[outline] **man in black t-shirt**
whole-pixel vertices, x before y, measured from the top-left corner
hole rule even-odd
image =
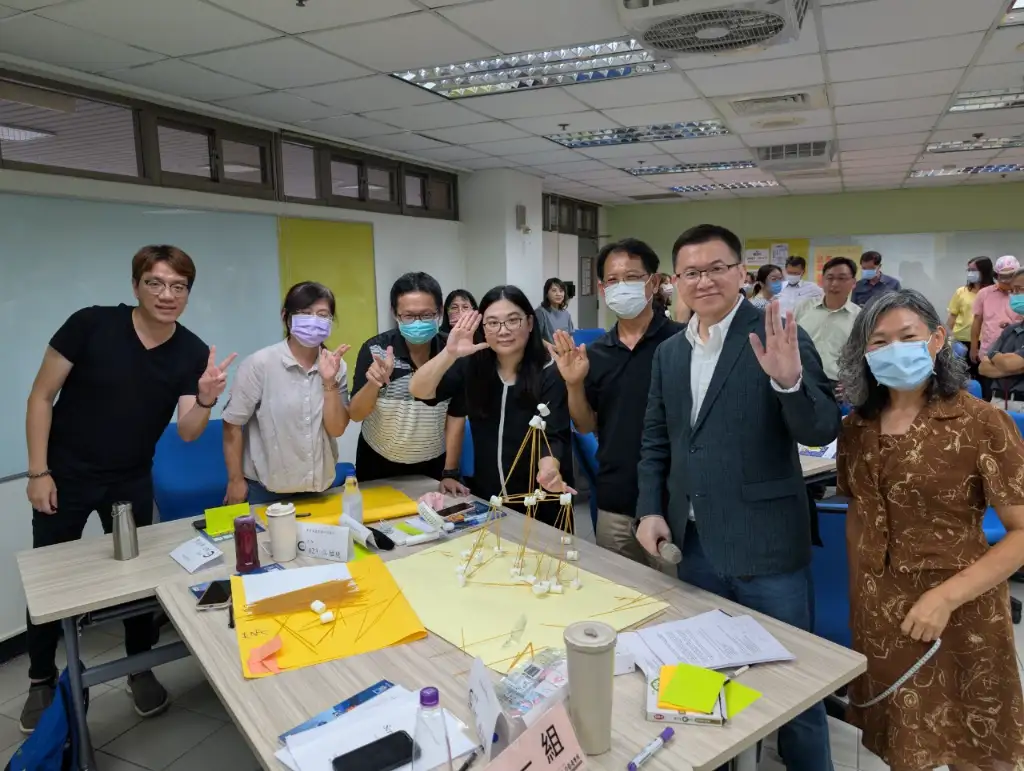
[[[92,512],[98,512],[104,531],[111,532],[113,503],[130,501],[137,526],[150,525],[153,517],[152,464],[156,443],[178,408],[177,433],[187,442],[198,438],[207,425],[210,411],[225,388],[227,370],[235,354],[217,365],[214,349],[176,322],[186,306],[197,271],[189,256],[173,246],[148,246],[139,251],[132,260],[132,282],[138,306],[90,307],[75,311],[51,339],[27,403],[27,429],[29,468],[28,497],[33,507],[33,549],[79,539]],[[19,721],[22,732],[31,733],[53,697],[56,676],[55,657],[59,634],[58,622],[37,625],[27,618],[31,689]],[[168,704],[167,692],[149,671],[130,676],[128,682],[136,712],[145,718],[162,712]],[[125,647],[129,656],[150,650],[156,638],[150,614],[125,620]]]

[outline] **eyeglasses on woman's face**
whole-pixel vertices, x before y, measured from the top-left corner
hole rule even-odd
[[[332,320],[333,316],[330,311],[324,308],[305,308],[295,312],[293,315],[304,315],[315,316],[321,319]]]
[[[472,305],[467,302],[453,302],[447,309],[449,314],[459,314],[472,311],[473,310]]]
[[[185,282],[177,282],[167,283],[160,279],[153,278],[141,280],[141,284],[150,295],[158,297],[162,295],[166,289],[172,296],[179,299],[185,297],[189,292],[189,285]]]
[[[522,328],[525,317],[520,315],[516,315],[503,320],[493,318],[487,319],[483,322],[483,326],[486,332],[490,334],[498,334],[503,327],[510,332],[518,331]]]

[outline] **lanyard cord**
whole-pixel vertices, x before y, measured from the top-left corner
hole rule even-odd
[[[922,669],[925,664],[937,653],[941,645],[941,639],[936,639],[930,649],[901,677],[892,685],[880,694],[867,702],[858,704],[851,701],[850,706],[857,708],[865,708],[873,706],[879,703],[892,695],[901,687]]]

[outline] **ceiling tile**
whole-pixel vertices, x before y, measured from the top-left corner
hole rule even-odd
[[[666,101],[677,101],[697,98],[701,95],[678,73],[668,72],[627,78],[573,85],[572,90],[573,97],[597,109],[602,109],[654,104]]]
[[[525,137],[527,138],[504,140],[475,144],[471,147],[489,155],[504,156],[510,156],[526,154],[547,152],[559,147],[549,140],[538,137]]]
[[[645,142],[602,146],[586,148],[580,148],[579,152],[588,157],[600,159],[615,159],[641,155],[646,152],[655,155],[662,155],[666,153],[660,148],[668,142]],[[619,165],[617,159],[614,164]],[[685,140],[689,142],[698,140]]]
[[[486,122],[487,118],[452,102],[445,102],[364,113],[366,117],[405,129],[417,131]]]
[[[837,106],[899,100],[911,98],[942,95],[947,97],[956,91],[965,70],[961,68],[874,79],[832,83],[833,103]]]
[[[852,139],[844,139],[839,142],[839,146],[842,152],[872,150],[884,148],[903,148],[916,146],[921,147],[929,136],[928,132],[915,133],[887,136],[871,136]]]
[[[442,97],[387,75],[378,75],[370,77],[303,88],[292,89],[293,93],[337,108],[347,113],[362,112],[433,103],[441,103],[447,101]]]
[[[996,30],[984,48],[982,54],[978,60],[977,65],[985,65],[1020,61],[1022,55],[1020,46],[1024,45],[1024,26],[1019,25]]]
[[[301,125],[312,130],[322,133],[343,138],[358,139],[398,133],[395,128],[357,115],[347,115],[326,118],[305,122]]]
[[[423,133],[436,139],[458,145],[464,145],[509,139],[522,138],[528,136],[526,132],[502,122],[486,122],[469,125],[431,130]]]
[[[607,170],[607,166],[602,162],[594,160],[583,160],[552,164],[545,167],[545,170],[555,174],[562,174],[566,172],[590,172]]]
[[[355,26],[307,34],[303,38],[316,45],[365,66],[387,72],[424,67],[493,56],[494,51],[428,12],[423,12]]]
[[[949,95],[864,104],[840,107],[835,107],[835,116],[837,123],[854,123],[890,120],[923,116],[937,116],[943,113],[949,101]]]
[[[658,151],[649,143],[645,145],[630,145],[631,154],[614,156],[614,158],[602,158],[606,164],[625,169],[643,166],[659,166],[674,165],[676,161],[673,156]]]
[[[259,117],[290,124],[329,116],[332,112],[331,108],[320,105],[306,99],[283,92],[272,92],[219,101],[222,106]]]
[[[515,168],[517,165],[508,159],[493,157],[484,157],[477,159],[466,160],[458,164],[466,168],[477,170],[482,170],[496,168]]]
[[[297,3],[278,0],[210,0],[215,4],[282,31],[295,34],[379,19],[418,10],[417,6],[408,0],[345,0],[341,2],[314,2],[298,8]]]
[[[570,179],[582,181],[599,186],[604,182],[609,180],[627,178],[627,173],[617,168],[605,167],[604,169],[595,171],[563,172],[563,175]]]
[[[988,151],[972,151],[952,153],[926,153],[922,155],[920,160],[914,165],[914,169],[928,169],[965,166],[984,165],[992,160],[997,154],[996,152]]]
[[[620,124],[601,113],[593,111],[538,117],[513,119],[509,120],[512,125],[529,133],[542,136],[552,134],[605,129],[619,127]],[[569,124],[565,129],[561,126],[565,124]]]
[[[13,8],[2,6],[0,6],[0,18],[5,18],[13,15],[20,12]]]
[[[824,7],[821,12],[825,41],[829,50],[845,49],[889,43],[899,43],[920,39],[931,38],[987,29],[1006,8],[1006,0],[973,0],[969,2],[930,0],[874,0],[867,2]]]
[[[860,169],[866,171],[888,166],[901,165],[906,167],[916,159],[921,153],[916,147],[907,152],[892,152],[888,155],[882,156],[860,157],[853,157],[853,153],[841,153],[840,159],[844,173],[856,169]]]
[[[5,6],[21,11],[29,11],[66,1],[64,0],[5,0]]]
[[[457,165],[462,165],[464,161],[476,159],[481,159],[490,157],[469,148],[449,146],[450,147],[444,147],[420,150],[416,152],[416,155],[430,160],[453,163]]]
[[[965,180],[963,176],[935,176],[931,177],[925,177],[909,178],[904,182],[904,186],[909,188],[916,187],[928,187],[951,186],[962,184]]]
[[[614,121],[626,126],[638,126],[661,123],[671,123],[715,119],[718,115],[708,102],[702,99],[689,100],[603,110],[604,114]]]
[[[274,40],[190,58],[189,61],[209,69],[259,84],[271,89],[284,89],[371,75],[371,71],[345,61],[294,38],[282,38]]]
[[[446,147],[447,145],[425,136],[409,132],[374,137],[367,140],[367,144],[386,149],[402,152],[418,152],[425,149]]]
[[[94,73],[146,64],[162,59],[161,55],[146,51],[33,15],[23,15],[4,22],[0,39],[0,52],[33,59],[51,64]]]
[[[925,40],[835,52],[827,54],[831,82],[840,82],[953,69],[965,67],[972,61],[984,36],[982,32],[930,40]]]
[[[1024,163],[1024,148],[1012,148],[1001,153],[997,156],[996,160],[1001,163]]]
[[[262,87],[220,74],[210,72],[185,61],[174,59],[166,59],[155,63],[134,68],[105,73],[110,78],[153,90],[204,101],[218,100],[254,94],[266,90]]]
[[[468,2],[474,2],[477,0],[419,0],[425,5],[431,8],[438,8],[460,4]]]
[[[707,96],[717,96],[753,93],[817,85],[825,82],[820,56],[814,55],[739,64],[733,64],[687,72],[691,81]]]
[[[970,91],[1015,88],[1024,84],[1024,55],[1018,62],[985,66],[977,66],[973,68],[961,86],[961,91]]]
[[[586,160],[585,156],[566,148],[559,148],[552,150],[511,155],[509,159],[519,165],[544,167],[550,164],[582,160]]]
[[[515,53],[626,36],[612,3],[596,3],[592,0],[488,0],[481,3],[462,5],[440,10],[443,15],[468,32],[506,53]]]
[[[827,126],[752,133],[745,134],[743,138],[746,144],[751,147],[758,147],[775,145],[822,141],[827,141],[833,139],[833,130],[832,126]]]
[[[466,100],[466,104],[474,110],[494,118],[501,119],[524,118],[586,111],[587,107],[570,96],[567,88],[546,88],[517,92],[473,97]]]
[[[843,163],[888,158],[912,160],[923,148],[922,142],[917,144],[901,147],[878,147],[870,149],[854,150],[843,150],[840,154],[840,159]]]
[[[42,9],[40,15],[65,24],[133,44],[171,56],[184,56],[268,39],[278,36],[277,32],[210,5],[194,0],[82,0],[78,2]]]
[[[942,117],[936,128],[941,129],[975,129],[991,134],[1006,135],[1007,127],[1014,126],[1024,123],[1024,110],[1017,109],[974,111],[948,114]]]
[[[827,127],[831,128],[833,121],[833,114],[829,108],[788,113],[775,113],[753,117],[737,118],[729,120],[729,126],[734,133],[745,135],[749,133],[780,130],[792,130]],[[791,120],[793,125],[774,128],[764,128],[765,125],[769,126]]]
[[[867,178],[889,177],[887,178],[900,177],[905,178],[908,174],[911,167],[909,163],[892,161],[886,165],[867,168],[852,168],[848,169],[844,168],[843,173],[844,178],[848,180],[855,180]]]
[[[722,151],[737,151],[743,148],[743,143],[739,137],[734,135],[705,137],[689,139],[671,140],[655,143],[659,150],[677,156],[702,153],[717,152],[720,156]]]
[[[894,135],[922,131],[930,131],[936,121],[936,117],[927,117],[911,118],[896,120],[879,121],[872,123],[866,123],[844,124],[837,127],[837,133],[840,140],[863,137]]]

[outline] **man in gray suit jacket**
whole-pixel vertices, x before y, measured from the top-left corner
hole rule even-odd
[[[639,463],[638,540],[653,555],[661,541],[671,539],[683,552],[679,579],[801,628],[810,631],[813,599],[809,572],[811,536],[807,499],[796,443],[821,447],[838,437],[841,415],[811,339],[788,316],[785,326],[775,301],[764,314],[738,295],[743,279],[740,239],[725,228],[702,224],[681,234],[672,251],[678,294],[694,313],[686,331],[664,342],[655,353]],[[833,771],[826,714],[820,702],[779,730],[779,750],[789,771]]]

